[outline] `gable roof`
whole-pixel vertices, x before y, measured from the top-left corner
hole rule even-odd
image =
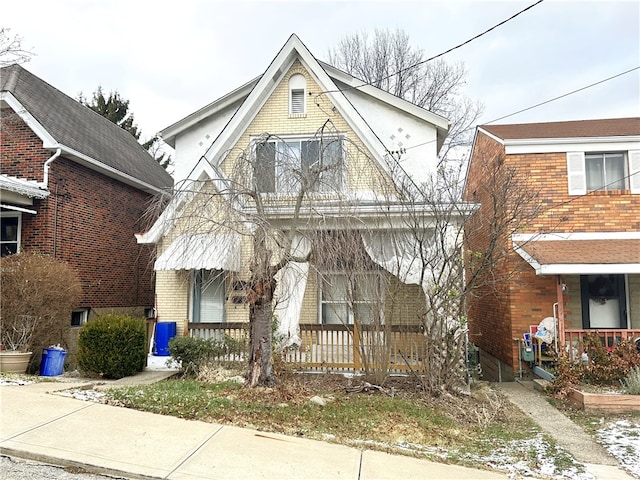
[[[206,118],[219,112],[237,102],[242,102],[236,114],[252,100],[250,96],[255,90],[262,91],[269,87],[274,88],[283,77],[297,55],[305,67],[312,75],[324,92],[338,108],[342,107],[341,112],[346,119],[364,124],[363,132],[357,132],[360,136],[365,135],[371,136],[371,143],[378,148],[384,147],[364,119],[345,94],[358,90],[385,104],[432,124],[436,128],[438,151],[442,145],[448,133],[449,121],[445,118],[430,111],[364,82],[349,74],[315,58],[298,37],[293,33],[264,73],[229,93],[175,123],[160,131],[160,135],[166,143],[175,147],[176,136]],[[258,110],[253,108],[254,115]]]
[[[318,61],[296,35],[292,34],[262,75],[161,131],[162,140],[174,146],[176,136],[192,127],[201,121],[229,107],[237,102],[239,106],[214,141],[192,170],[184,184],[208,178],[224,183],[227,179],[218,167],[218,163],[237,142],[297,59],[324,93],[382,168],[390,171],[398,165],[389,165],[397,159],[388,153],[384,144],[344,92],[338,87],[337,82],[352,90],[356,87],[365,93],[390,106],[431,124],[437,132],[438,147],[442,144],[449,128],[449,121],[443,117],[370,85],[365,85],[354,77]],[[191,193],[187,189],[174,197],[149,231],[137,236],[139,243],[156,243],[167,229],[171,228],[170,215],[185,206]],[[394,170],[395,175],[408,175],[402,168]]]
[[[640,117],[633,118],[623,118],[588,120],[534,123],[491,125],[483,125],[478,128],[504,140],[529,139],[580,138],[593,137],[628,136],[640,135]]]
[[[27,122],[42,139],[45,148],[52,149],[62,148],[65,157],[80,161],[93,169],[102,170],[108,175],[147,191],[154,191],[170,188],[173,183],[172,178],[138,142],[131,134],[34,75],[19,65],[15,64],[0,69],[0,97],[21,116],[28,115],[31,120]]]

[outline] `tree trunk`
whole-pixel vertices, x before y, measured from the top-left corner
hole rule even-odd
[[[272,386],[276,383],[273,375],[271,363],[272,344],[272,282],[267,281],[261,282],[262,288],[254,288],[252,298],[250,298],[250,345],[247,381],[246,385],[250,387],[263,386]]]

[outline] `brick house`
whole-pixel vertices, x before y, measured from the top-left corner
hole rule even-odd
[[[260,197],[259,206],[248,199],[238,211],[252,229],[267,223],[272,236],[278,231],[291,259],[281,271],[276,289],[279,332],[307,353],[307,364],[353,366],[353,339],[349,336],[360,315],[368,325],[380,321],[384,313],[386,324],[417,323],[426,302],[420,272],[414,271],[415,256],[408,258],[383,249],[390,232],[408,228],[410,213],[420,220],[423,234],[432,220],[430,206],[401,200],[400,184],[410,177],[418,181],[436,170],[437,156],[448,131],[447,120],[316,60],[297,36],[292,35],[262,75],[161,131],[162,138],[175,149],[175,173],[177,194],[152,228],[138,238],[141,243],[157,245],[156,282],[159,322],[176,322],[178,335],[210,336],[214,330],[237,331],[250,319],[245,287],[251,261],[251,243],[242,224],[223,234],[215,223],[231,224],[232,219],[218,217],[233,200],[226,187],[241,184],[246,194],[236,196],[237,200]],[[355,285],[332,255],[320,255],[309,239],[320,232],[348,232],[366,251],[369,264]],[[293,215],[301,182],[311,184],[302,200],[301,211]],[[238,166],[249,159],[245,176],[236,176]],[[395,288],[395,308],[391,308],[390,284]],[[312,250],[310,262],[297,260],[293,257],[305,256]],[[263,208],[264,214],[255,221],[255,209]],[[415,337],[424,343],[424,335],[418,332]],[[319,174],[312,171],[324,162]],[[332,334],[337,343],[327,344]]]
[[[546,318],[557,325],[553,348],[557,353],[570,355],[574,358],[582,353],[582,340],[585,332],[596,331],[609,349],[621,340],[640,338],[640,118],[613,119],[503,125],[485,125],[477,128],[465,188],[465,200],[481,202],[479,214],[489,218],[490,199],[480,193],[487,165],[499,159],[509,169],[526,178],[530,187],[537,192],[540,207],[532,218],[503,240],[502,247],[510,252],[507,259],[494,274],[499,280],[494,289],[488,289],[470,303],[470,340],[480,348],[482,366],[487,379],[508,380],[542,364],[545,357],[540,350],[531,362],[522,360],[522,338]],[[511,280],[506,280],[507,272],[518,272]]]
[[[0,69],[1,143],[0,147],[1,245],[2,256],[22,251],[37,251],[68,262],[78,273],[82,283],[83,295],[70,320],[73,326],[79,326],[92,316],[109,313],[143,314],[154,305],[152,250],[136,243],[134,234],[144,229],[143,215],[152,196],[172,187],[172,179],[130,134],[18,65],[11,65]]]

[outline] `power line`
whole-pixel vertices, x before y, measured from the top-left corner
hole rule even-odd
[[[640,65],[630,69],[583,87],[574,90],[569,92],[547,100],[514,112],[484,123],[482,124],[489,124],[515,115],[552,102],[574,94],[614,79],[634,71],[640,69]],[[404,148],[407,150],[433,143],[437,140],[432,140],[412,146]],[[468,132],[477,128],[474,126],[461,131],[460,133]]]
[[[640,66],[638,66],[599,81],[589,85],[559,96],[553,98],[529,107],[523,109],[507,115],[503,116],[486,123],[487,124],[495,122],[526,111],[546,104],[565,97],[576,93],[586,89],[600,84],[631,72],[640,69]]]
[[[545,0],[538,0],[537,2],[527,7],[508,18],[496,24],[479,34],[445,51],[397,71],[379,79],[379,81],[382,81],[412,69],[418,66],[429,62],[464,46],[496,29],[543,2]],[[353,89],[358,89],[364,86],[371,85],[371,84],[363,81],[363,83],[359,85],[348,87],[344,89],[329,90],[317,93],[317,96],[327,93],[342,92]]]

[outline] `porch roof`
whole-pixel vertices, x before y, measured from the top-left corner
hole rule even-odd
[[[239,234],[219,234],[195,234],[178,236],[157,259],[154,266],[154,270],[194,270],[198,269],[240,271],[241,239]]]
[[[602,273],[617,274],[633,274],[640,273],[640,236],[632,234],[625,235],[619,234],[610,238],[569,235],[550,238],[543,234],[539,238],[514,235],[513,242],[515,251],[533,267],[538,275],[573,274],[598,274]]]

